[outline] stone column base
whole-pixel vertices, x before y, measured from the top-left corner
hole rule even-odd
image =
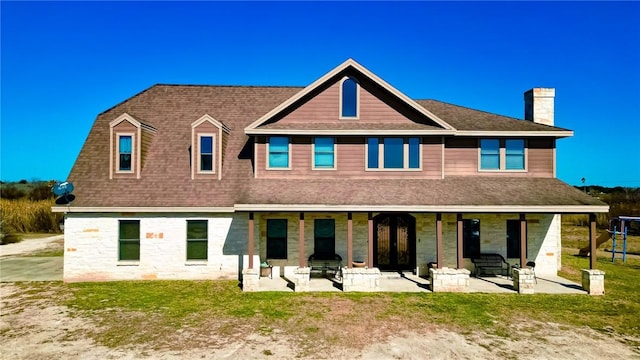
[[[259,277],[260,273],[258,269],[244,269],[242,273],[242,288],[244,292],[254,292],[258,291],[259,287]]]
[[[310,274],[311,268],[307,267],[301,268],[299,267],[294,270],[293,280],[294,284],[294,292],[308,292],[310,289]]]
[[[381,274],[379,268],[342,268],[342,274],[343,292],[374,292],[379,291],[379,289]]]
[[[440,269],[434,268],[429,269],[431,289],[434,292],[467,292],[469,288],[469,283],[470,271],[466,269],[456,269],[444,267]]]
[[[582,285],[589,295],[604,295],[604,277],[605,273],[604,271],[592,269],[593,270],[586,269],[582,269]]]
[[[535,282],[536,282],[534,270],[526,268],[514,268],[513,271],[513,286],[516,291],[521,294],[534,294],[535,290]]]

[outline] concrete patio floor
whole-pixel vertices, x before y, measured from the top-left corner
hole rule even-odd
[[[410,273],[383,273],[378,292],[424,292],[431,293],[428,279],[422,278]],[[537,278],[537,283],[534,290],[535,293],[552,294],[587,294],[581,285],[557,276],[542,276]],[[509,293],[516,294],[511,278],[503,276],[471,278],[468,293]],[[293,292],[294,287],[293,283],[284,277],[261,277],[259,281],[259,291],[276,291]],[[313,277],[310,281],[310,292],[342,292],[342,285],[339,280],[331,278],[319,278]]]

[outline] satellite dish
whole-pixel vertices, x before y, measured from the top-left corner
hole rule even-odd
[[[69,182],[63,182],[61,183],[55,183],[52,189],[53,193],[57,196],[61,196],[66,194],[70,194],[74,189],[73,183]]]
[[[62,196],[57,198],[54,202],[58,205],[66,205],[70,203],[74,200],[75,200],[75,195],[71,194],[66,194]]]
[[[74,189],[73,183],[69,182],[64,182],[60,183],[55,183],[52,188],[52,192],[59,198],[56,198],[55,203],[58,205],[66,205],[71,203],[75,199],[75,195],[71,194]]]

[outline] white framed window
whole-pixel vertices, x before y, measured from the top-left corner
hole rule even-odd
[[[359,93],[359,89],[360,87],[356,79],[352,77],[347,77],[342,80],[340,87],[340,119],[357,119],[359,116],[359,102],[360,98]]]
[[[117,144],[116,173],[133,173],[135,164],[134,160],[135,138],[135,134],[131,133],[117,133]]]
[[[198,135],[198,152],[197,156],[198,162],[198,173],[215,173],[215,138],[214,134],[208,134],[202,133]]]
[[[315,137],[312,150],[313,154],[312,159],[313,163],[312,165],[314,170],[332,170],[336,169],[336,162],[335,139],[332,137]]]
[[[481,171],[526,171],[526,145],[524,139],[480,139],[479,144],[479,160],[478,169]]]
[[[268,138],[267,147],[267,169],[290,169],[290,141],[289,137],[283,136],[272,136]]]
[[[367,170],[421,170],[421,149],[419,137],[367,137],[366,151],[367,155],[366,162],[366,166]]]

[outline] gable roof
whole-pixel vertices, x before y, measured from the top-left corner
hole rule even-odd
[[[405,105],[413,109],[422,115],[436,123],[441,128],[433,127],[429,127],[433,129],[455,131],[454,127],[444,121],[399,91],[352,59],[348,59],[299,92],[255,121],[245,128],[245,133],[250,134],[269,133],[269,128],[258,129],[271,119],[285,111],[299,101],[337,76],[348,71],[352,71],[356,73],[360,76],[364,77],[378,85],[399,100]]]

